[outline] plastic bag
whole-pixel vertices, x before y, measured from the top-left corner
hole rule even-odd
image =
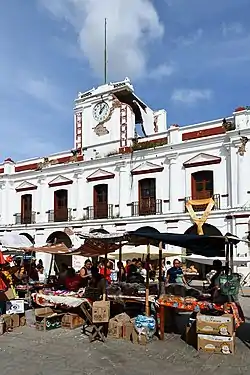
[[[236,273],[234,273],[227,275],[223,275],[219,276],[219,281],[220,293],[221,295],[230,296],[236,296],[239,294],[240,282],[240,275]]]
[[[140,315],[136,317],[135,322],[135,328],[137,332],[141,335],[141,334],[145,335],[149,338],[152,338],[156,330],[156,322],[153,316],[149,317],[142,315]]]

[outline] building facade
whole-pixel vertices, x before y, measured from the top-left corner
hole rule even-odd
[[[208,216],[203,221],[202,232],[210,234],[224,234],[228,232],[246,238],[249,228],[250,206],[250,151],[247,142],[250,135],[250,111],[243,107],[237,108],[230,117],[188,126],[167,125],[167,115],[165,110],[153,111],[135,95],[134,89],[128,78],[121,82],[107,84],[78,95],[75,101],[74,116],[74,144],[72,150],[39,158],[15,162],[8,157],[0,167],[0,232],[13,231],[31,236],[37,245],[43,245],[54,236],[58,238],[68,227],[77,232],[83,231],[87,232],[102,227],[109,232],[120,230],[135,230],[149,225],[161,232],[184,233],[197,233],[197,221],[206,210]],[[248,244],[242,243],[237,246],[237,256],[249,255]],[[243,267],[240,272],[247,273],[249,267]],[[170,252],[181,250],[169,246]],[[138,135],[138,128],[143,136]]]

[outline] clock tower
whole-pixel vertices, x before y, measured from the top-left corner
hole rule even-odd
[[[75,149],[84,149],[85,160],[93,158],[97,156],[102,157],[112,153],[118,153],[121,147],[128,147],[130,140],[134,137],[135,121],[135,115],[129,102],[134,98],[129,98],[133,93],[133,87],[128,78],[121,82],[113,83],[103,85],[86,92],[78,94],[78,98],[75,101],[74,115],[75,129]]]
[[[157,132],[166,131],[166,115],[165,111],[154,112],[143,103],[134,93],[134,88],[127,77],[124,81],[106,84],[83,93],[79,92],[77,99],[75,101],[74,115],[75,131],[75,149],[83,149],[85,160],[89,160],[107,156],[112,154],[116,154],[131,147],[133,138],[135,137],[135,128],[136,124],[143,124],[144,131],[145,135],[152,135]]]

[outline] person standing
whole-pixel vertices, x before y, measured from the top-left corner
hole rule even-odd
[[[91,270],[92,266],[92,263],[88,258],[85,262],[84,267],[82,267],[79,273],[79,274],[81,278],[81,287],[85,287],[89,284],[88,283],[92,276]]]
[[[173,267],[169,268],[167,272],[166,283],[173,284],[185,284],[186,286],[186,281],[182,270],[180,261],[177,259],[176,258],[173,262]]]

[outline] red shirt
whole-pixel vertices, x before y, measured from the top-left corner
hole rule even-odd
[[[111,283],[111,270],[107,268],[106,271],[106,280],[109,282],[107,283]],[[104,276],[105,272],[105,268],[103,267],[101,268],[100,269],[100,274]]]
[[[76,291],[80,288],[79,287],[81,281],[81,277],[78,275],[76,275],[72,278],[66,277],[65,282],[66,289],[70,291]]]

